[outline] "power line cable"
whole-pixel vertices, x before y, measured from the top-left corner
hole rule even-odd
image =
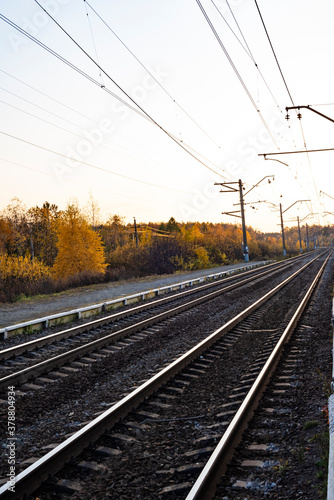
[[[273,142],[278,149],[280,149],[276,142],[275,138],[273,137],[272,133],[260,111],[257,105],[249,91],[246,85],[224,45],[205,10],[200,1],[201,0],[196,0],[197,3],[210,28],[217,40],[220,46],[228,60],[240,82],[246,93],[262,122],[269,134]]]
[[[261,20],[263,26],[269,42],[271,48],[275,59],[282,78],[287,91],[293,106],[295,106],[294,102],[289,89],[288,87],[282,71],[281,67],[279,63],[268,32],[265,24],[260,10],[258,5],[257,0],[254,0],[256,6]]]
[[[34,1],[66,35],[89,59],[94,64],[98,67],[107,78],[140,110],[142,114],[143,114],[154,124],[163,132],[176,144],[197,161],[207,168],[215,173],[218,173],[198,158],[192,153],[163,127],[147,112],[115,81],[81,46],[50,14],[37,0]]]
[[[287,84],[277,57],[272,43],[262,15],[260,9],[258,5],[257,0],[254,0],[257,10],[259,15],[269,43],[275,59],[278,68],[282,78],[284,84],[290,99],[293,106],[295,106],[292,96]],[[306,152],[309,166],[314,187],[318,200],[319,202],[319,196],[317,186],[316,186],[314,177],[311,164],[309,155],[307,151],[307,147],[306,143],[305,136],[302,125],[300,120],[301,133],[302,133],[304,147]],[[297,114],[297,109],[296,112]]]
[[[245,39],[243,35],[236,19],[228,3],[229,2],[226,2],[231,12],[233,18],[242,36],[245,43],[245,46],[242,42],[237,35],[224,16],[216,4],[213,0],[211,0],[211,2],[215,8],[219,15],[224,21],[238,42],[246,53],[252,60],[254,62],[255,62],[254,58]]]
[[[52,173],[37,169],[33,167],[21,164],[5,158],[0,157],[0,161],[3,161],[28,170],[36,172],[40,174],[49,176],[53,178],[58,178],[57,174],[52,174]],[[124,197],[128,198],[142,202],[144,201],[142,198],[138,198],[127,194],[116,192],[101,188],[100,186],[94,186],[94,190],[98,190],[112,195]],[[70,179],[66,179],[66,182],[82,186],[86,188],[92,188],[91,184],[82,183],[78,181],[74,181]],[[145,202],[151,203],[155,205],[157,203],[146,198],[145,197]]]
[[[35,43],[55,57],[75,71],[93,83],[119,101],[133,111],[151,122],[152,121],[147,115],[143,113],[138,109],[134,107],[129,103],[113,92],[106,87],[101,87],[100,83],[92,77],[79,68],[59,54],[42,42],[36,38],[7,18],[4,15],[0,14],[0,18],[5,22]]]
[[[140,109],[136,109],[116,94],[114,93],[106,87],[101,87],[100,83],[93,78],[89,75],[64,58],[34,37],[1,14],[0,13],[0,18],[4,21],[22,34],[26,36],[33,41],[73,69],[96,85],[100,88],[105,91],[130,109],[157,126],[163,131],[180,147],[192,157],[197,161],[217,175],[224,177],[224,175],[220,172],[218,172],[210,167],[205,163],[199,159],[187,149],[184,145],[186,143],[181,144],[178,140],[165,130],[152,119],[149,116],[146,112],[142,113]],[[130,98],[133,102],[135,101],[131,98]]]
[[[78,128],[82,129],[82,127],[73,122],[69,120],[34,103],[0,86],[0,89],[12,95],[17,98],[34,106],[41,110],[50,114]],[[36,118],[62,130],[68,132],[81,138],[82,139],[87,139],[79,135],[74,132],[67,130],[63,128],[28,112],[14,106],[4,101],[0,100],[3,103]],[[215,166],[219,169],[220,167],[212,162],[197,151],[192,148],[188,145],[186,146],[199,156],[202,157],[205,161],[209,162]],[[118,154],[131,158],[123,152],[115,151],[114,149],[112,150]],[[221,176],[222,174],[212,169],[212,171],[216,173]],[[109,140],[106,141],[114,146]],[[102,144],[98,146],[105,148]],[[131,141],[136,144],[141,145],[133,141]],[[143,163],[140,159],[139,162]]]
[[[175,99],[166,89],[153,74],[140,60],[134,53],[122,40],[115,32],[110,26],[101,16],[90,4],[87,0],[83,0],[85,3],[96,15],[107,28],[119,41],[125,48],[134,58],[151,77],[165,93],[176,105],[207,137],[220,149],[222,149],[221,147],[192,117]]]
[[[99,166],[88,163],[83,161],[55,151],[41,146],[31,142],[18,137],[12,135],[2,131],[0,131],[0,135],[1,134],[37,148],[73,161],[75,161],[90,167],[107,173],[113,175],[127,179],[132,181],[159,188],[188,194],[193,194],[193,193],[168,187],[155,184],[151,183],[138,179],[111,171]]]
[[[235,37],[253,62],[261,78],[279,110],[282,114],[285,113],[281,109],[276,99],[265,78],[256,61],[248,44],[239,24],[227,0],[225,0],[228,7],[235,22],[245,44],[243,44],[236,34],[223,15],[216,4],[215,4],[214,0],[211,0],[212,3],[222,19],[223,19]]]
[[[60,101],[45,93],[33,86],[14,76],[0,68],[0,72],[19,82],[29,88],[49,99],[75,113],[82,117],[91,121],[98,125],[99,125],[99,122],[88,116],[83,114],[71,107]],[[8,93],[9,91],[5,89],[2,90],[6,90]],[[17,94],[12,94],[15,95]]]
[[[71,111],[88,120],[100,126],[99,122],[88,116],[83,114],[71,107],[56,99],[34,87],[19,79],[1,69],[0,71],[10,77],[31,89],[46,97],[54,102],[63,106]],[[0,87],[4,91],[42,110],[74,125],[78,127],[83,128],[82,127],[38,105],[2,87]],[[154,153],[159,155],[159,159],[161,160],[161,153],[141,144],[129,137],[125,136],[114,129],[112,129],[113,134],[117,135],[129,141]],[[216,168],[221,169],[221,167],[213,162],[191,147],[187,143],[183,143],[190,149],[199,156],[216,167]],[[165,159],[168,161],[175,161],[168,158]],[[220,173],[216,172],[218,175],[222,175]]]
[[[90,30],[91,34],[92,41],[95,53],[95,56],[98,63],[99,63],[99,59],[98,57],[97,50],[94,37],[93,31],[89,16],[88,11],[86,4],[85,5],[86,14]],[[101,70],[99,70],[99,74],[101,83],[101,87],[103,87],[104,86],[103,81]]]
[[[2,103],[25,114],[45,123],[46,123],[67,133],[69,133],[83,140],[87,140],[87,137],[84,136],[64,128],[49,121],[20,108],[19,108],[0,99],[0,103]],[[134,158],[125,153],[117,150],[113,148],[108,147],[102,144],[98,144],[98,147],[105,149],[112,152],[129,159],[132,160]],[[136,157],[136,161],[140,163],[149,167],[155,167],[155,165],[151,165],[148,163]],[[72,122],[65,120],[77,127],[81,127]],[[25,99],[22,100],[29,102]],[[112,144],[109,140],[108,143]],[[49,112],[53,115],[54,113]],[[34,105],[33,103],[30,104]],[[138,153],[135,154],[138,155]],[[21,96],[16,96],[19,97]],[[57,116],[59,115],[54,115]]]

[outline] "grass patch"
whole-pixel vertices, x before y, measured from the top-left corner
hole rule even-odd
[[[319,422],[315,420],[311,420],[306,422],[305,422],[304,426],[304,430],[307,430],[318,426],[319,424]]]

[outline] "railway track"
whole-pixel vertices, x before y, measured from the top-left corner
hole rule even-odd
[[[70,463],[57,478],[53,477],[43,494],[42,498],[49,498],[48,491],[71,492],[83,499],[85,490],[101,499],[101,490],[107,498],[155,498],[158,493],[172,499],[176,495],[187,495],[191,498],[212,498],[203,496],[203,491],[209,491],[208,485],[203,482],[203,474],[211,486],[218,482],[222,469],[226,468],[226,464],[217,464],[210,456],[230,456],[246,423],[241,416],[244,408],[249,419],[277,363],[285,342],[289,339],[303,310],[307,303],[327,261],[319,268],[317,257],[227,322],[162,370],[158,372],[81,429],[18,475],[16,479],[15,493],[8,491],[8,485],[1,488],[0,493],[4,498],[22,498],[22,492],[31,493],[45,480],[59,471],[65,463]],[[313,274],[316,266],[317,276],[305,296],[305,273]],[[196,403],[198,385],[203,383],[206,388],[204,400]],[[121,479],[125,468],[129,477],[124,485]],[[300,304],[297,309],[292,299],[297,293]],[[213,446],[218,440],[218,451],[225,442],[224,452],[216,451]],[[203,472],[196,482],[194,477],[202,468]],[[259,382],[265,372],[265,381]],[[111,434],[103,435],[108,428]],[[152,442],[159,443],[152,449]]]
[[[104,349],[117,342],[116,349],[122,347],[119,342],[126,338],[132,341],[141,340],[136,334],[172,317],[240,287],[244,287],[256,281],[272,278],[275,274],[299,262],[301,258],[297,257],[281,263],[268,265],[265,270],[252,270],[237,276],[233,276],[167,297],[156,300],[148,304],[144,304],[77,326],[55,333],[42,336],[34,340],[16,345],[0,351],[0,391],[5,390],[8,385],[22,385],[42,376],[42,385],[47,379],[43,375],[53,370],[52,378],[57,377],[59,368],[67,363],[76,362],[75,368],[110,354]],[[27,384],[26,389],[34,389],[34,384]],[[157,328],[152,332],[158,332]]]

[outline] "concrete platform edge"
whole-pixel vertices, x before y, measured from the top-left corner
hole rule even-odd
[[[242,267],[240,267],[230,270],[199,277],[173,284],[145,291],[124,297],[118,298],[100,303],[39,318],[29,321],[5,327],[0,329],[0,339],[4,340],[11,336],[23,333],[32,333],[48,327],[67,323],[79,319],[88,317],[98,313],[110,311],[126,305],[133,304],[145,300],[173,291],[179,290],[183,288],[240,272],[255,267],[263,266],[272,262],[271,260],[260,264],[246,264]]]

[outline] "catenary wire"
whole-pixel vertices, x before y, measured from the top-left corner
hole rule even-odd
[[[274,95],[256,61],[248,44],[239,24],[227,0],[226,1],[227,4],[232,16],[245,44],[244,46],[241,41],[236,34],[223,15],[214,1],[215,0],[211,0],[212,3],[220,16],[224,21],[227,25],[235,37],[253,62],[261,78],[270,94],[281,114],[285,113],[280,107]]]
[[[175,104],[204,134],[220,149],[222,149],[221,147],[199,124],[175,99],[159,81],[153,74],[140,60],[134,53],[122,40],[102,17],[90,4],[87,0],[83,0],[85,3],[95,14],[107,28],[119,41],[125,48],[151,77],[165,93]]]
[[[116,173],[99,166],[88,163],[83,161],[44,147],[23,139],[10,134],[0,130],[0,134],[4,134],[3,135],[19,141],[37,148],[48,152],[73,161],[78,162],[89,167],[123,178],[136,182],[147,185],[159,188],[188,194],[193,194],[193,193],[168,187],[155,184],[151,183],[122,174]]]
[[[136,113],[151,122],[150,118],[135,107],[110,90],[106,87],[101,87],[100,83],[92,77],[69,61],[39,40],[22,28],[17,25],[12,21],[0,13],[0,19],[1,19],[15,29],[55,57],[75,71],[93,83],[116,99]]]
[[[293,106],[295,106],[294,102],[282,71],[281,67],[279,63],[273,46],[270,38],[260,10],[258,5],[257,0],[254,0],[256,6],[262,23],[264,29],[266,34],[276,62],[279,70],[286,89],[287,91]]]
[[[199,7],[211,30],[216,38],[220,46],[228,60],[230,64],[246,93],[262,122],[269,134],[273,142],[278,149],[280,149],[276,142],[275,138],[273,137],[272,133],[253,98],[240,74],[232,60],[223,43],[205,10],[200,1],[201,0],[196,0]]]
[[[201,160],[188,150],[188,149],[163,127],[146,111],[107,73],[81,46],[51,15],[37,0],[35,2],[50,18],[70,39],[88,58],[92,62],[96,65],[109,80],[131,101],[138,109],[144,115],[176,144],[188,154],[205,167],[217,174],[218,173]]]
[[[257,10],[259,15],[269,43],[275,59],[278,68],[282,78],[284,84],[290,99],[293,106],[295,106],[295,104],[283,73],[277,57],[272,43],[262,15],[258,4],[257,0],[254,0]],[[301,122],[300,123],[301,131],[303,139],[304,148],[307,155],[308,164],[310,169],[313,185],[319,202],[318,188],[317,188],[314,177],[310,159],[307,149],[306,141],[305,136]],[[297,109],[296,112],[297,114]]]
[[[35,91],[53,101],[63,106],[71,111],[88,120],[100,126],[99,122],[88,116],[83,114],[71,107],[56,99],[34,87],[8,73],[0,68],[0,71],[10,77]],[[20,99],[25,101],[30,104],[53,115],[78,127],[80,127],[67,119],[60,116],[26,99],[2,87],[0,87],[4,91]],[[148,148],[144,145],[139,143],[131,138],[125,136],[114,129],[113,128],[112,133],[117,135],[127,140],[140,147],[147,149],[152,152],[159,155],[161,161],[161,153],[153,150],[152,148]],[[187,148],[191,149],[194,153],[203,158],[203,160],[212,164],[215,168],[221,169],[221,167],[213,162],[183,141]],[[174,161],[166,157],[165,160],[170,161]],[[221,176],[221,173],[217,172],[216,173]]]
[[[220,167],[223,172],[218,172],[209,166],[198,158],[185,147],[187,143],[183,142],[182,145],[177,139],[155,122],[149,116],[146,112],[142,113],[139,108],[137,109],[116,94],[111,91],[104,86],[102,89],[126,106],[150,122],[154,124],[163,131],[182,149],[192,157],[198,162],[211,171],[220,177],[224,177],[228,178],[227,173],[221,174],[225,171]],[[34,37],[1,14],[0,15],[0,19],[4,20],[8,24],[33,41],[53,55],[73,69],[96,85],[101,88],[100,83],[76,66],[64,58]]]
[[[91,36],[95,54],[96,59],[99,64],[99,60],[96,46],[94,36],[92,27],[89,14],[88,13],[87,5],[85,3],[85,9],[88,22],[90,30]],[[101,85],[102,88],[104,84],[103,82],[103,78],[102,75],[101,70],[99,70],[99,74]]]
[[[30,166],[24,165],[21,163],[15,162],[11,160],[4,158],[0,157],[0,161],[5,161],[3,162],[9,163],[22,168],[36,172],[39,174],[50,176],[50,177],[59,179],[59,175],[48,172],[43,171]],[[135,197],[131,195],[122,193],[116,192],[101,188],[100,186],[94,186],[94,190],[98,190],[115,196],[119,196],[124,197],[142,202],[144,201],[142,198]],[[69,183],[82,186],[86,188],[92,188],[91,184],[87,184],[72,180],[67,178],[65,183]],[[152,200],[145,198],[145,203],[148,201],[149,203],[156,204],[156,202]]]
[[[4,101],[0,99],[0,103],[10,107],[18,111],[28,115],[38,120],[48,124],[56,128],[65,132],[73,135],[83,140],[87,140],[87,138],[77,133],[64,128],[49,121],[20,108]],[[134,158],[125,153],[116,149],[111,148],[106,146],[102,144],[98,144],[98,148],[102,148],[129,159],[132,160]],[[152,165],[136,157],[136,161],[151,168],[156,166],[156,164]],[[65,120],[79,128],[82,128],[71,121]],[[112,144],[109,140],[108,143]],[[25,101],[30,102],[25,99]],[[138,153],[135,154],[138,155]],[[55,113],[50,113],[53,114]],[[59,115],[54,115],[57,116]]]

